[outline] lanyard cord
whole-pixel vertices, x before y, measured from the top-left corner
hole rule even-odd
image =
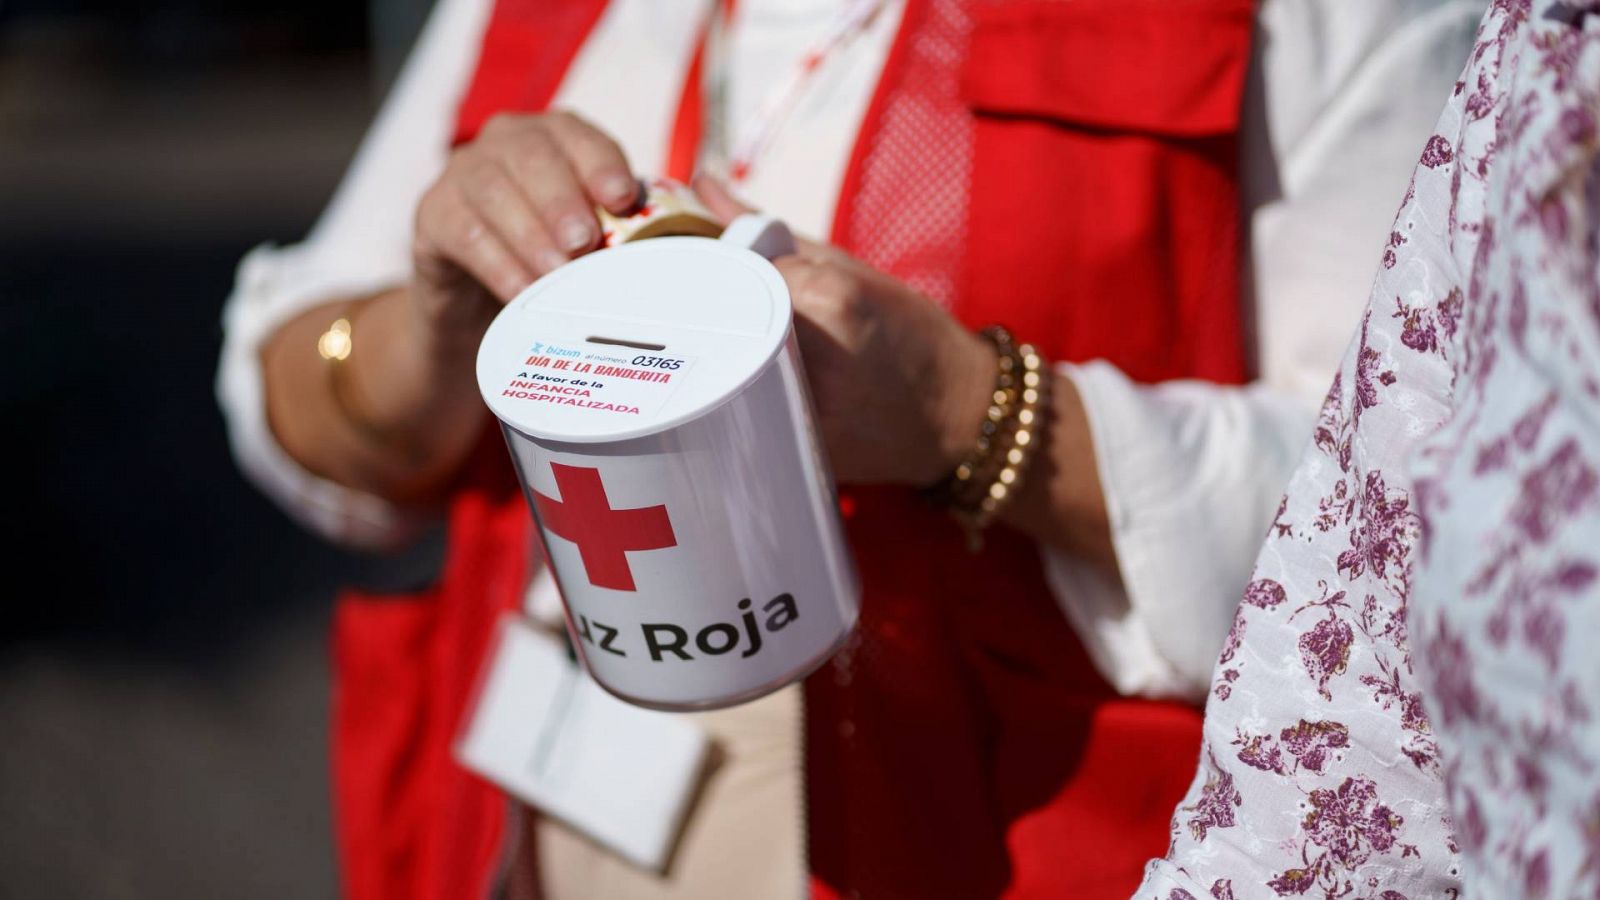
[[[755,117],[739,130],[729,158],[730,176],[735,184],[745,181],[756,162],[770,145],[774,137],[793,112],[825,62],[853,39],[865,31],[885,4],[885,0],[851,0],[825,34],[805,51],[787,77],[767,93]]]
[[[736,185],[744,183],[828,60],[866,31],[886,4],[886,0],[850,0],[821,37],[806,48],[786,76],[768,91],[754,116],[745,122],[731,141],[727,97],[727,52],[717,54],[721,59],[706,98],[701,97],[702,68],[707,57],[714,24],[708,24],[696,50],[674,128],[669,156],[669,173],[684,179],[698,154],[702,121],[709,122],[708,137],[726,153],[729,179]],[[732,2],[720,0],[712,16],[720,15],[725,30],[732,18]]]

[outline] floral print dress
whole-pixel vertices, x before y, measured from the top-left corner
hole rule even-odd
[[[1272,525],[1213,676],[1199,772],[1174,817],[1169,855],[1150,864],[1137,897],[1176,900],[1296,896],[1359,899],[1600,897],[1600,125],[1600,1],[1496,0],[1402,201],[1364,317]]]

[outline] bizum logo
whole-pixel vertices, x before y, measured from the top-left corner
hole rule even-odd
[[[534,342],[531,346],[529,352],[534,353],[542,352],[544,346],[542,342]]]

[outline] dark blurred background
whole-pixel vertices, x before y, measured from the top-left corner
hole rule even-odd
[[[396,561],[344,556],[308,538],[243,482],[231,464],[212,391],[221,310],[238,258],[255,243],[302,237],[329,194],[427,11],[428,0],[0,0],[0,430],[0,472],[6,472],[4,625],[0,625],[0,898],[316,898],[335,893],[325,753],[328,682],[326,631],[332,591],[340,582],[397,583],[427,576],[427,551]]]

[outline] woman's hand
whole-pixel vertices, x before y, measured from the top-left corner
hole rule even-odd
[[[824,441],[837,477],[843,482],[929,484],[952,471],[974,446],[996,382],[995,350],[914,289],[853,259],[834,248],[802,241],[799,254],[775,261],[789,287],[796,313],[796,330]],[[1001,518],[1030,536],[1094,563],[1112,580],[1120,579],[1086,411],[1070,377],[1054,372],[1045,430],[1035,436],[1034,455],[1020,490],[1014,493]],[[725,220],[748,211],[718,180],[701,177],[693,186],[711,211]]]
[[[485,304],[490,314],[538,277],[599,245],[602,232],[594,211],[598,206],[620,214],[630,212],[640,199],[640,187],[619,147],[611,138],[572,113],[558,112],[536,115],[500,114],[489,120],[475,140],[454,152],[443,172],[421,199],[416,215],[413,254],[416,275],[412,295],[425,322],[435,327],[474,326],[473,343],[481,334]]]
[[[574,115],[558,112],[538,115],[500,115],[489,121],[476,140],[458,149],[417,206],[413,247],[414,277],[406,286],[353,303],[344,300],[313,309],[283,326],[264,350],[269,421],[283,448],[309,469],[331,480],[409,503],[437,497],[449,483],[481,433],[488,416],[476,390],[473,361],[482,335],[498,309],[539,276],[600,244],[596,206],[627,214],[639,200],[640,188],[616,142]],[[316,357],[317,336],[341,315],[352,319],[353,349],[342,365],[342,399],[334,396],[328,365]]]
[[[954,469],[975,443],[995,383],[996,357],[992,347],[966,329],[939,306],[906,285],[830,247],[802,241],[800,253],[774,261],[789,287],[796,314],[796,331],[821,430],[837,478],[846,482],[928,485]],[[728,219],[748,210],[717,181],[702,176],[693,187],[716,215]]]
[[[969,332],[934,303],[906,285],[839,253],[807,252],[775,261],[789,286],[796,313],[796,335],[815,402],[819,425],[837,476],[843,482],[931,484],[955,468],[973,446],[993,389],[996,362],[993,348]]]

